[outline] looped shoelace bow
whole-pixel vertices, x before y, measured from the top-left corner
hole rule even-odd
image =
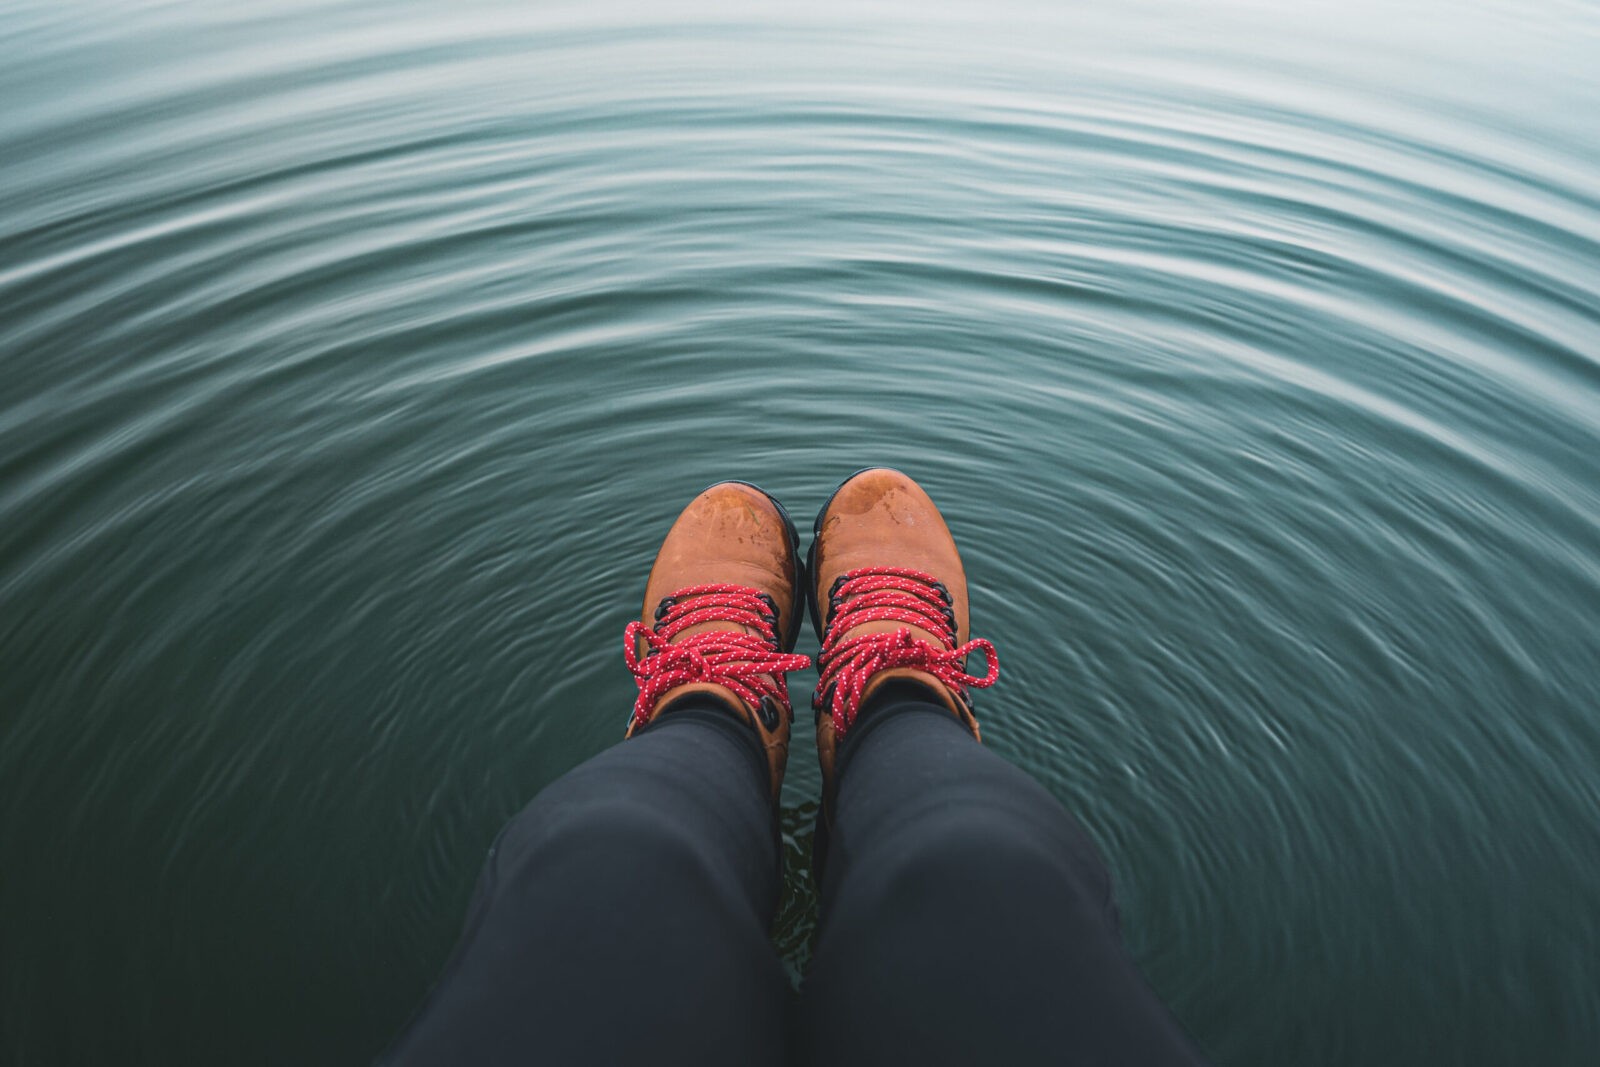
[[[777,607],[770,597],[756,589],[732,584],[706,584],[682,588],[664,598],[656,613],[656,626],[650,627],[635,619],[625,629],[625,660],[640,689],[632,717],[639,727],[648,722],[660,697],[673,688],[690,683],[713,683],[727,688],[753,708],[759,708],[764,698],[776,700],[786,717],[793,717],[784,672],[810,667],[810,657],[779,651]],[[706,622],[732,622],[756,631],[709,630],[673,640],[686,629]]]
[[[967,688],[987,688],[996,682],[999,670],[996,650],[991,642],[976,638],[956,647],[956,621],[948,589],[932,575],[908,568],[864,568],[843,573],[830,592],[828,629],[818,659],[820,675],[813,706],[829,709],[836,735],[842,739],[856,718],[865,688],[874,674],[889,668],[914,668],[929,673],[965,701]],[[913,636],[909,628],[842,638],[844,633],[867,622],[896,621],[932,633],[940,647]],[[984,652],[988,671],[981,677],[965,673],[966,657],[974,651]]]

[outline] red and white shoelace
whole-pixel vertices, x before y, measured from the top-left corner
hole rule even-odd
[[[662,601],[654,628],[635,620],[625,630],[625,660],[640,689],[632,715],[637,726],[647,724],[661,696],[675,687],[691,683],[714,683],[730,690],[753,708],[767,698],[778,702],[786,718],[793,718],[784,672],[810,667],[810,657],[780,651],[776,607],[772,600],[757,589],[731,584],[707,584],[680,588]],[[732,622],[754,631],[709,630],[679,638],[684,630],[706,622]]]
[[[873,676],[884,669],[909,668],[925,671],[965,700],[967,688],[987,688],[996,682],[999,671],[996,650],[991,642],[978,638],[956,647],[956,623],[947,588],[933,576],[911,568],[861,568],[844,573],[831,590],[827,630],[818,659],[820,677],[813,705],[831,715],[836,735],[842,739],[857,717],[865,688]],[[861,634],[845,640],[842,635],[866,622],[892,621],[906,624],[896,631]],[[983,651],[987,661],[986,675],[979,677],[967,673],[964,666],[969,653]],[[938,646],[912,635],[910,626],[933,634]]]

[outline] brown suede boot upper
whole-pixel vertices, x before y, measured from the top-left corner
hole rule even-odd
[[[966,577],[954,539],[933,500],[909,477],[893,469],[877,468],[858,473],[841,485],[819,515],[810,576],[820,636],[827,645],[863,634],[910,630],[910,637],[940,648],[953,648],[969,641],[969,615]],[[893,620],[862,622],[837,635],[828,632],[844,602],[829,603],[844,574],[869,568],[901,568],[924,572],[942,583],[955,641],[947,642],[928,629]],[[875,672],[862,690],[863,703],[884,685],[897,679],[915,681],[927,687],[977,738],[980,730],[966,695],[924,670],[895,666]],[[818,692],[817,742],[826,788],[831,793],[840,732],[828,705],[832,693]]]
[[[724,482],[706,489],[683,510],[661,545],[648,580],[640,623],[629,629],[636,657],[647,659],[649,639],[641,630],[655,631],[678,601],[671,598],[685,590],[704,586],[742,586],[766,598],[766,604],[755,605],[764,614],[770,609],[773,652],[787,652],[793,648],[800,608],[799,565],[792,525],[773,499],[755,487],[739,482]],[[752,702],[716,681],[689,681],[662,692],[643,718],[636,717],[627,730],[630,737],[670,702],[691,693],[706,693],[719,699],[755,729],[765,748],[774,800],[778,794],[786,764],[792,712],[785,710],[786,690],[780,668],[762,677],[785,698],[781,703],[769,697]],[[753,619],[748,622],[716,620],[688,625],[668,642],[674,646],[694,635],[712,631],[760,635]],[[716,595],[701,594],[681,599],[684,606],[712,602]],[[787,670],[806,666],[805,657],[788,657]]]

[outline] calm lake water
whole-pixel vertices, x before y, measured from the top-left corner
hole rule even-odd
[[[361,1064],[400,1027],[450,949],[484,851],[501,823],[547,782],[619,738],[633,690],[619,652],[659,536],[693,493],[724,476],[758,480],[806,521],[840,477],[870,462],[906,468],[941,502],[969,560],[976,631],[1000,645],[1006,674],[979,702],[986,738],[1079,813],[1117,874],[1131,945],[1150,979],[1220,1065],[1593,1064],[1600,1028],[1600,4],[1584,2],[933,4],[112,3],[0,3],[0,1063]],[[803,740],[784,789],[797,858],[819,774]],[[778,938],[800,969],[813,907],[799,862]]]

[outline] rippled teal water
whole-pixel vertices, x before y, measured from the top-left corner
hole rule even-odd
[[[619,644],[659,535],[691,494],[720,477],[754,478],[808,516],[842,475],[868,462],[903,466],[941,501],[969,559],[977,631],[1000,644],[1007,673],[980,705],[989,743],[1046,782],[1101,842],[1118,879],[1132,947],[1154,984],[1220,1064],[1589,1064],[1600,1039],[1600,13],[1596,3],[925,5],[12,3],[0,6],[0,1055],[5,1063],[359,1063],[383,1047],[437,971],[493,832],[538,788],[618,738],[631,692]],[[803,744],[784,793],[796,829],[819,778]],[[781,938],[801,964],[808,902],[799,876]]]

